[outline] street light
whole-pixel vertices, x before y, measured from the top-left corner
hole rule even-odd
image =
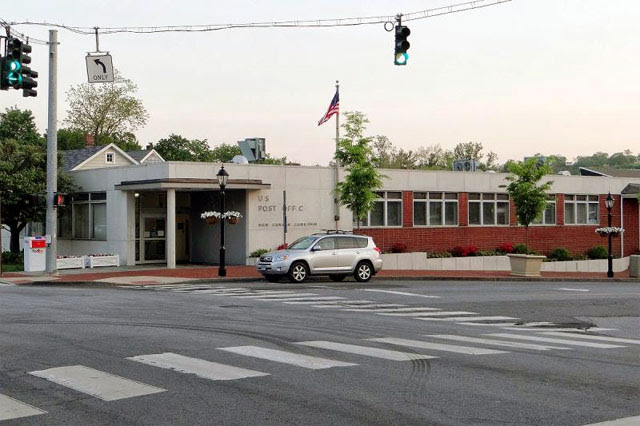
[[[610,231],[608,234],[608,266],[607,277],[611,278],[615,275],[613,274],[612,249],[612,234]],[[608,212],[608,227],[611,228],[612,224],[612,209],[614,204],[614,200],[610,192],[609,192],[605,200],[605,204]]]
[[[229,174],[224,168],[223,163],[221,168],[216,175],[219,182],[221,199],[220,204],[221,213],[224,215],[225,211],[225,187],[226,187]],[[221,278],[222,277],[226,276],[225,253],[225,240],[224,233],[225,217],[223,217],[221,221],[221,234],[220,258],[218,274]]]

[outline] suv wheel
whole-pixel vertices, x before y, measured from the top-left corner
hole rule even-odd
[[[346,275],[338,274],[331,274],[333,275],[329,275],[329,276],[332,281],[337,282],[343,281],[346,277]]]
[[[355,279],[359,282],[366,282],[370,280],[373,274],[372,265],[367,262],[360,262],[357,266],[354,275]]]
[[[301,262],[296,262],[291,265],[288,273],[289,279],[293,282],[297,283],[301,283],[305,281],[309,274],[308,268],[305,263]]]

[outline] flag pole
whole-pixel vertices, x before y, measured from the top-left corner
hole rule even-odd
[[[336,232],[338,229],[338,223],[340,219],[339,203],[338,198],[336,193],[334,196],[334,216],[335,226]],[[339,121],[340,113],[339,108],[336,114],[336,133],[335,152],[337,155],[339,143]],[[339,181],[339,169],[340,165],[338,159],[334,155],[335,161],[335,186],[336,188]],[[336,93],[339,97],[339,82],[340,81],[336,80]]]

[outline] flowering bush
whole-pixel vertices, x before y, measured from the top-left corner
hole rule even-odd
[[[595,232],[601,235],[613,234],[616,235],[620,234],[624,232],[624,229],[620,227],[602,227],[596,229]]]
[[[392,253],[402,253],[406,252],[407,248],[407,246],[406,244],[401,242],[397,242],[392,245],[391,250]]]
[[[498,245],[497,251],[503,253],[512,253],[514,250],[513,244],[511,243],[504,243],[499,246]]]
[[[473,245],[468,245],[470,246],[457,246],[452,249],[451,252],[454,257],[459,257],[476,256],[478,252],[478,247]]]
[[[284,250],[288,248],[288,243],[284,242],[286,243],[280,244],[277,248],[277,250]]]
[[[214,217],[218,219],[220,219],[224,217],[220,212],[214,211],[206,211],[201,214],[201,219],[206,219],[210,217]]]
[[[243,215],[239,212],[235,211],[227,211],[227,212],[223,214],[223,218],[241,218],[242,216]]]

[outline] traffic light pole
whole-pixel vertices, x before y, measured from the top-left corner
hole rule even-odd
[[[54,204],[54,195],[57,191],[57,55],[58,57],[57,48],[58,44],[57,37],[57,30],[49,30],[49,74],[48,97],[48,116],[47,139],[47,171],[46,194],[46,232],[50,237],[50,244],[47,251],[46,262],[46,271],[50,274],[55,273],[57,268],[56,262],[57,256],[57,214]]]

